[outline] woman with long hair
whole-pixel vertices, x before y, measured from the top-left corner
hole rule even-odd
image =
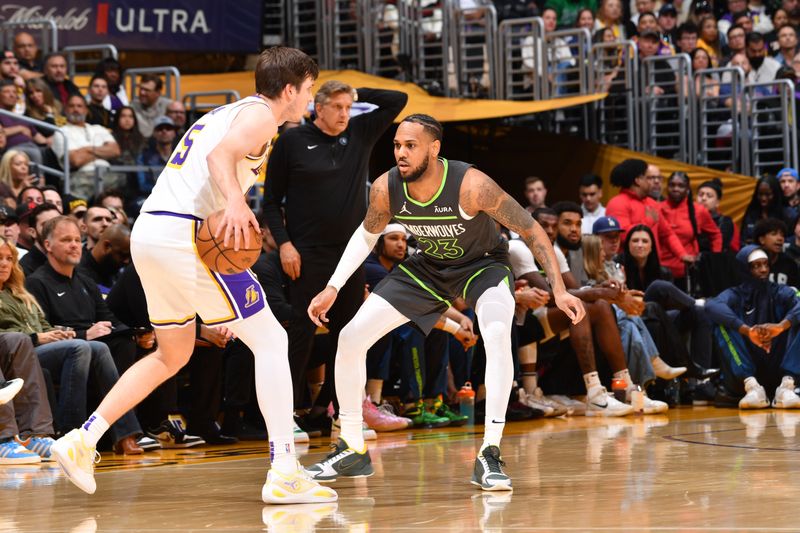
[[[722,248],[722,239],[720,231],[708,212],[704,207],[693,200],[689,177],[686,173],[678,171],[672,173],[668,180],[668,198],[660,203],[661,216],[663,216],[679,239],[683,247],[689,255],[697,257],[701,251],[721,252]],[[688,290],[686,279],[686,263],[679,257],[674,256],[663,241],[661,248],[662,252],[661,261],[664,266],[670,268],[676,285],[684,290]]]
[[[695,94],[700,98],[703,85],[705,88],[705,96],[709,98],[715,98],[719,96],[719,80],[712,75],[707,74],[703,76],[695,78]],[[696,48],[690,54],[692,65],[692,72],[698,72],[704,70],[713,68],[712,58],[707,50],[703,48]],[[706,82],[701,85],[701,79]]]
[[[657,377],[668,380],[674,379],[686,372],[687,367],[672,367],[662,360],[659,354],[659,350],[641,317],[630,315],[614,304],[614,309],[629,370],[636,383],[647,384]],[[601,283],[609,279],[605,264],[607,260],[600,236],[586,234],[582,239],[584,269],[591,284]]]
[[[19,256],[16,247],[4,238],[0,237],[0,306],[3,311],[0,315],[0,331],[25,333],[30,336],[41,364],[60,385],[55,420],[55,429],[65,431],[82,423],[87,414],[87,392],[90,381],[102,395],[109,391],[119,378],[115,364],[107,345],[101,342],[76,339],[74,331],[52,326],[47,321],[36,299],[24,287],[25,278],[19,263]],[[135,416],[131,410],[112,426],[116,453],[141,454],[143,450],[136,445],[136,437],[143,433]],[[48,456],[52,438],[41,437]]]
[[[26,108],[25,115],[32,118],[60,127],[66,124],[66,119],[63,115],[61,102],[54,98],[52,91],[43,78],[32,78],[27,81],[25,85]],[[48,139],[48,145],[52,141],[53,131],[46,130],[37,128],[37,130]]]
[[[595,30],[606,28],[610,28],[615,36],[616,40],[623,41],[626,37],[626,33],[623,18],[623,8],[621,0],[602,0],[599,6],[595,22]]]
[[[782,202],[783,194],[777,179],[769,175],[765,175],[759,178],[741,224],[740,247],[753,243],[755,227],[758,221],[769,218],[774,218],[792,224],[794,218],[791,214],[786,212]]]
[[[141,134],[139,130],[136,115],[132,107],[123,105],[117,113],[115,122],[112,129],[112,133],[117,143],[120,147],[121,154],[117,159],[121,164],[130,165],[135,165],[137,159],[144,149],[146,144],[146,140]]]
[[[697,43],[697,47],[706,50],[710,57],[713,68],[719,67],[719,60],[722,56],[722,47],[717,26],[717,20],[711,15],[707,15],[700,20],[699,27],[699,34]]]
[[[35,176],[31,175],[30,170],[30,158],[26,153],[16,150],[10,150],[5,153],[0,161],[0,196],[6,204],[12,207],[16,208],[16,201],[19,195],[25,188],[37,185]]]

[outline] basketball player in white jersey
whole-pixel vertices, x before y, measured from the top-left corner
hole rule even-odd
[[[195,336],[195,317],[198,313],[208,326],[225,325],[255,353],[256,389],[270,438],[271,466],[261,497],[265,503],[308,503],[336,501],[337,493],[306,477],[296,459],[293,436],[292,383],[287,352],[287,335],[266,304],[260,284],[251,272],[225,276],[209,270],[196,254],[195,237],[198,224],[214,212],[225,209],[216,237],[240,247],[250,247],[248,225],[258,230],[257,220],[245,200],[245,192],[253,185],[264,164],[269,143],[284,121],[299,121],[311,100],[311,88],[318,74],[316,63],[301,51],[278,46],[262,52],[255,71],[256,94],[209,112],[188,129],[143,206],[131,236],[131,254],[146,294],[150,319],[156,331],[158,349],[129,368],[81,428],[73,430],[53,444],[52,453],[73,483],[91,495],[97,487],[93,476],[96,443],[111,424],[187,363],[193,351]]]

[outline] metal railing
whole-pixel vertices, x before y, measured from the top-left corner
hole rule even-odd
[[[700,70],[694,73],[697,106],[695,116],[695,125],[697,138],[696,149],[696,163],[701,166],[737,172],[746,172],[749,166],[748,161],[747,122],[744,118],[745,103],[744,82],[745,78],[744,71],[739,67]]]
[[[241,98],[237,90],[221,90],[219,91],[208,91],[190,92],[183,95],[182,101],[187,113],[187,124],[190,124],[199,118],[203,114],[222,105],[226,105],[236,101]]]
[[[451,13],[451,39],[450,46],[453,51],[458,94],[463,97],[483,97],[496,98],[496,87],[493,82],[495,77],[495,63],[497,36],[497,15],[493,4],[467,8],[453,7]]]
[[[328,0],[323,3],[324,28],[328,31],[323,31],[324,42],[323,46],[327,49],[325,66],[330,69],[351,69],[364,70],[365,63],[364,44],[364,7],[369,3],[363,2],[353,3],[349,0]]]
[[[452,61],[449,47],[450,37],[450,8],[448,0],[442,0],[432,5],[423,4],[423,0],[405,0],[398,3],[400,23],[400,47],[402,52],[410,58],[411,75],[414,82],[424,87],[430,92],[452,96],[454,82],[450,83]]]
[[[164,84],[164,90],[163,95],[169,99],[176,100],[180,98],[181,94],[181,76],[179,70],[173,66],[165,66],[163,67],[131,68],[126,70],[124,75],[123,86],[128,86],[129,90],[128,94],[135,98],[138,77],[144,74],[154,74],[163,78]]]
[[[287,2],[280,0],[264,0],[263,7],[262,44],[264,47],[279,45],[288,41],[287,22]]]
[[[400,77],[403,72],[404,66],[401,62],[403,56],[407,56],[407,51],[401,48],[400,27],[400,10],[395,3],[387,0],[364,0],[362,17],[365,43],[364,50],[366,71],[371,74],[394,78]]]
[[[535,75],[535,65],[543,65],[545,56],[544,47],[544,23],[540,16],[520,19],[510,19],[499,23],[497,35],[496,75],[495,84],[498,98],[513,100],[537,100],[543,98],[542,76]]]
[[[322,0],[290,0],[287,4],[287,37],[288,45],[302,50],[314,59],[321,68],[328,68],[328,58],[326,54],[325,44],[327,40],[327,25],[324,24]]]
[[[97,63],[102,60],[109,57],[118,59],[118,52],[116,47],[112,44],[108,43],[93,45],[79,45],[65,47],[60,51],[66,55],[68,70],[68,76],[73,79],[75,76],[94,75]],[[86,70],[79,70],[79,67],[87,67]],[[90,57],[78,57],[84,54]]]
[[[690,122],[690,111],[694,106],[694,91],[690,84],[693,79],[691,69],[691,59],[686,53],[668,57],[655,56],[642,59],[640,64],[641,130],[640,146],[642,150],[657,156],[688,161],[693,153],[693,132]]]
[[[42,170],[45,174],[55,176],[63,180],[64,193],[70,193],[70,168],[68,142],[67,138],[64,132],[58,127],[48,123],[12,112],[0,109],[0,116],[5,116],[25,123],[35,127],[38,129],[52,132],[56,135],[63,137],[64,153],[61,158],[62,169],[58,169],[42,164],[37,167]]]
[[[545,45],[544,56],[547,66],[547,76],[543,80],[543,96],[549,98],[587,94],[590,92],[589,75],[591,48],[591,35],[586,28],[578,28],[548,32],[544,34]]]
[[[619,43],[598,43],[593,45],[591,55],[592,67],[590,71],[590,82],[594,92],[609,92],[608,97],[595,103],[594,107],[595,111],[593,119],[593,138],[598,142],[623,146],[633,150],[638,148],[637,134],[639,121],[638,102],[638,51],[633,41],[623,41]]]
[[[750,110],[745,114],[748,119],[749,142],[751,167],[749,171],[752,176],[759,176],[766,172],[775,174],[782,168],[788,166],[798,169],[798,157],[795,90],[793,81],[783,79],[770,82],[757,83],[745,85],[745,97]]]
[[[58,29],[55,20],[51,18],[41,19],[33,19],[25,21],[5,21],[0,24],[0,32],[5,49],[13,49],[13,38],[15,34],[24,29],[30,31],[39,30],[40,37],[35,40],[43,56],[58,50]]]

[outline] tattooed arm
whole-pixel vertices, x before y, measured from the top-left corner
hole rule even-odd
[[[356,230],[348,243],[332,276],[326,287],[311,302],[308,309],[308,314],[311,320],[319,326],[328,321],[326,314],[335,301],[339,290],[347,281],[355,270],[362,264],[374,247],[381,233],[391,219],[391,215],[388,188],[388,175],[384,174],[373,183],[370,193],[370,201],[364,221]]]
[[[585,312],[581,301],[567,292],[557,262],[554,251],[547,235],[541,227],[524,208],[494,182],[490,177],[472,167],[466,174],[462,183],[459,200],[462,208],[467,214],[473,216],[482,210],[499,223],[514,232],[519,234],[521,238],[531,250],[537,263],[545,270],[547,279],[552,289],[557,306],[576,324],[583,318]]]

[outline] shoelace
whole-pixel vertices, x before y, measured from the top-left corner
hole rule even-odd
[[[331,443],[330,445],[331,451],[322,464],[331,464],[336,461],[338,456],[342,454],[347,448],[340,450],[337,443]]]
[[[393,416],[397,416],[394,409],[392,405],[388,403],[383,403],[377,407],[377,410],[389,415]]]
[[[489,468],[490,473],[496,473],[503,474],[502,467],[505,466],[505,462],[498,456],[491,453],[485,453],[484,458],[486,461]]]

